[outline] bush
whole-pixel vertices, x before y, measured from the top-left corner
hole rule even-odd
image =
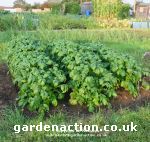
[[[65,14],[69,13],[70,14],[78,14],[82,11],[81,10],[80,6],[78,2],[66,2],[65,5]]]
[[[119,9],[117,15],[117,17],[121,19],[125,19],[129,17],[130,16],[129,9],[130,11],[130,6],[127,4],[122,4]]]
[[[0,10],[0,15],[4,15],[9,14],[11,13],[8,11]]]
[[[52,41],[45,44],[38,40],[31,37],[23,37],[25,36],[15,39],[10,43],[8,61],[9,68],[11,73],[13,77],[14,83],[16,83],[20,89],[19,94],[19,105],[22,107],[27,106],[31,110],[38,110],[43,113],[49,110],[49,105],[57,106],[58,100],[64,99],[65,95],[70,95],[70,104],[75,105],[79,104],[82,105],[86,105],[91,113],[96,106],[103,105],[107,105],[112,98],[117,96],[116,91],[118,88],[122,87],[129,91],[133,96],[138,96],[138,83],[141,78],[141,70],[131,58],[126,55],[119,55],[107,49],[102,47],[102,45],[93,43],[77,43],[69,41]]]
[[[55,14],[60,14],[61,12],[61,5],[59,4],[54,4],[52,7],[52,13]]]

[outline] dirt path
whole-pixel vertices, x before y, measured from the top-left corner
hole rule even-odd
[[[5,64],[1,64],[3,65],[0,65],[0,109],[4,108],[6,105],[14,104],[15,102],[16,97],[17,93],[17,91],[11,80],[11,78],[9,74],[8,73],[8,69],[6,65]]]

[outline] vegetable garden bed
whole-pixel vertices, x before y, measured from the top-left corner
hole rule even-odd
[[[142,75],[147,73],[143,72],[141,68],[137,66],[136,62],[130,57],[126,55],[120,55],[110,50],[106,49],[99,43],[79,43],[68,41],[61,40],[44,43],[38,39],[35,39],[30,36],[24,36],[16,39],[10,42],[9,46],[8,61],[10,72],[13,78],[13,82],[19,87],[19,104],[22,108],[27,107],[31,111],[37,110],[42,113],[49,111],[51,105],[57,106],[60,100],[64,100],[68,96],[69,100],[69,104],[73,105],[77,105],[86,106],[90,112],[93,112],[96,107],[108,105],[113,98],[117,97],[117,93],[116,91],[122,87],[126,90],[128,90],[133,97],[137,97],[139,93],[140,83],[142,79]],[[147,82],[144,82],[144,86],[149,89],[149,86]]]
[[[2,64],[1,66],[0,64],[0,78],[1,76],[0,83],[0,110],[8,105],[9,106],[14,106],[15,103],[16,105],[16,101],[18,90],[13,84],[11,78],[11,76],[7,73],[9,72],[8,68],[6,64]],[[136,98],[133,98],[130,94],[129,96],[129,92],[124,90],[125,89],[119,89],[117,92],[118,95],[117,98],[113,99],[111,102],[112,108],[116,110],[117,110],[124,107],[128,107],[134,109],[139,106],[143,106],[148,103],[150,102],[150,92],[148,89],[147,91],[141,88],[140,91],[140,96]],[[51,106],[50,109],[50,110],[47,114],[47,115],[54,114],[61,111],[69,116],[85,116],[90,115],[90,114],[85,106],[73,106],[69,104],[67,98],[59,102],[58,106],[56,107]],[[30,112],[26,107],[23,112],[24,112],[24,114],[31,117],[32,116],[34,116],[38,113],[34,112]],[[108,110],[105,108],[100,108],[103,109],[104,111]],[[97,109],[99,109],[98,107]],[[147,79],[148,81],[148,78]]]

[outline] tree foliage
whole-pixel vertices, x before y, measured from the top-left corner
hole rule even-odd
[[[78,2],[66,2],[64,3],[65,7],[65,12],[63,13],[77,14],[79,14],[81,12],[81,8]]]
[[[24,8],[26,4],[27,3],[23,0],[18,0],[14,1],[13,5],[14,3],[14,7],[19,8]]]
[[[15,8],[21,8],[27,10],[29,10],[31,7],[31,5],[24,0],[15,0],[13,4]]]

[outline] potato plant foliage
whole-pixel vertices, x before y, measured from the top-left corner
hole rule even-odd
[[[138,96],[138,83],[141,79],[141,70],[136,64],[133,59],[126,55],[119,55],[110,50],[104,48],[101,44],[97,43],[80,43],[69,41],[62,40],[52,41],[47,43],[43,43],[39,40],[27,36],[23,36],[13,40],[9,44],[8,62],[9,68],[13,78],[14,83],[18,85],[19,89],[19,96],[18,101],[20,106],[23,107],[27,106],[31,111],[36,110],[43,113],[49,110],[49,105],[58,106],[58,100],[64,99],[65,95],[70,95],[69,103],[73,105],[86,105],[91,113],[96,106],[103,105],[107,105],[112,98],[117,96],[116,91],[118,89],[121,87],[127,90],[134,96]]]

